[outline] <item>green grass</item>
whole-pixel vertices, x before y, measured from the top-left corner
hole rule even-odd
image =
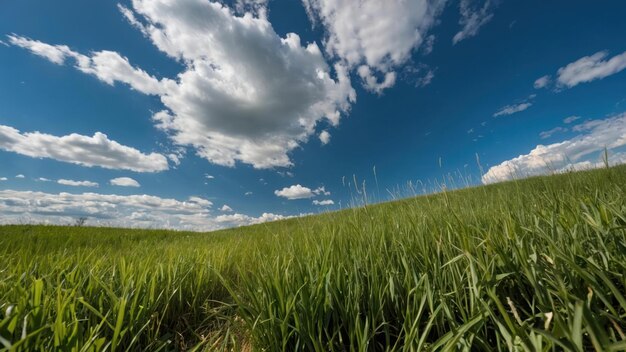
[[[421,197],[338,212],[205,234],[184,232],[43,226],[0,226],[0,347],[16,350],[109,351],[142,350],[374,351],[518,350],[523,351],[626,351],[626,166],[607,169],[536,178]]]

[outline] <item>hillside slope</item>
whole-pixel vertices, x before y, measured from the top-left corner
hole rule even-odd
[[[52,226],[0,226],[0,346],[22,350],[165,350],[366,351],[465,350],[626,350],[626,167],[612,168],[529,179],[426,196],[343,211],[209,233]]]

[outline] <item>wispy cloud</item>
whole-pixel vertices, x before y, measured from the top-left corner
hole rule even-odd
[[[562,121],[566,124],[570,124],[580,119],[581,118],[580,116],[573,115],[571,116],[567,117]]]
[[[620,72],[626,68],[626,52],[608,58],[608,51],[601,51],[589,56],[583,57],[559,69],[557,73],[557,86],[562,87],[571,88],[579,84],[601,79]]]
[[[534,88],[537,89],[545,88],[546,87],[550,84],[551,80],[551,76],[549,75],[545,75],[535,80],[534,84]]]
[[[477,35],[480,28],[489,22],[493,17],[493,9],[495,8],[495,4],[492,0],[487,0],[477,6],[472,3],[480,3],[480,0],[476,1],[468,0],[461,0],[459,4],[459,9],[461,17],[459,23],[462,27],[460,31],[455,34],[452,41],[454,45],[465,39],[473,37]]]
[[[529,108],[533,104],[530,102],[523,102],[518,104],[508,105],[504,107],[499,110],[493,115],[494,117],[505,116],[511,115],[525,110]]]

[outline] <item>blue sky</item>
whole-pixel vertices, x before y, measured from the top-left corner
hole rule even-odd
[[[460,185],[458,174],[471,177],[471,184],[498,182],[518,177],[599,166],[602,149],[609,149],[612,163],[624,162],[626,139],[626,23],[622,19],[626,6],[622,1],[605,1],[601,5],[585,1],[443,1],[238,0],[219,3],[207,0],[145,0],[87,3],[75,1],[36,2],[24,1],[2,2],[0,12],[0,223],[44,222],[65,224],[86,215],[89,224],[207,230],[343,208],[360,196],[352,183],[365,184],[373,201],[389,200],[390,193],[408,196],[407,182],[426,184],[427,191],[436,190],[437,184]]]

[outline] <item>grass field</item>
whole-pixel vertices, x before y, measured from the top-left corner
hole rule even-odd
[[[626,350],[626,166],[608,169],[556,175],[437,194],[332,213],[204,234],[198,233],[78,227],[28,226],[0,226],[0,347],[13,350],[70,351],[178,350],[311,351],[443,351],[451,350],[606,351]]]

